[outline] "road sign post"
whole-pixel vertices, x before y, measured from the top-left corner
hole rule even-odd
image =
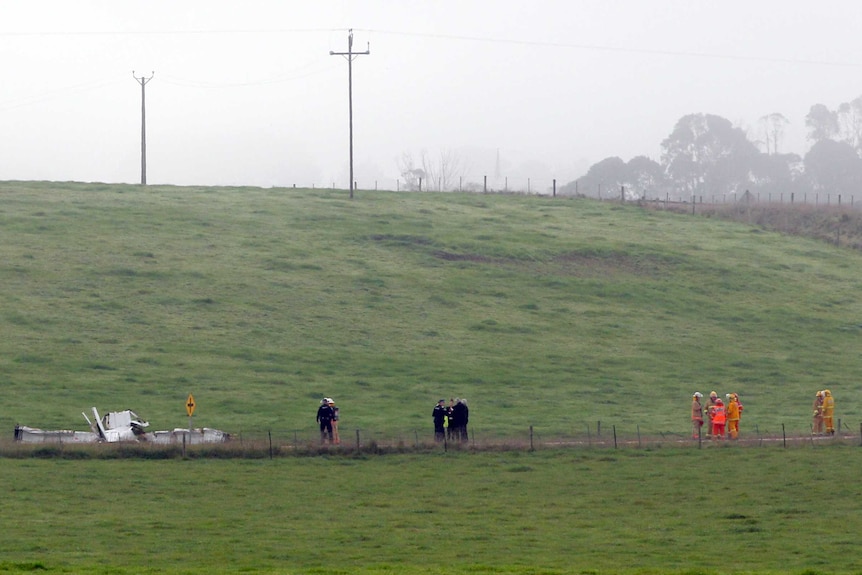
[[[195,410],[196,404],[193,395],[190,393],[188,396],[186,403],[186,409],[189,419],[189,439],[191,439],[192,425],[192,417]]]

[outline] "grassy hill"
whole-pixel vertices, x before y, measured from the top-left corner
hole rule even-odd
[[[342,410],[342,428],[388,437],[431,432],[430,410],[439,397],[468,398],[476,438],[523,435],[530,424],[546,436],[579,433],[598,422],[628,432],[687,434],[689,395],[694,391],[739,392],[746,406],[742,431],[807,430],[814,391],[829,387],[836,397],[838,415],[852,428],[861,420],[862,255],[824,242],[766,232],[750,225],[580,199],[475,194],[360,192],[352,202],[342,191],[0,182],[0,384],[4,396],[0,425],[10,435],[15,422],[47,428],[83,428],[80,412],[95,404],[101,411],[132,408],[159,430],[187,425],[184,403],[189,392],[197,399],[196,425],[249,433],[314,434],[314,414],[321,396],[334,396]]]

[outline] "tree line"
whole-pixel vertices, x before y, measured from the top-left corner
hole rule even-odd
[[[851,194],[862,189],[862,95],[831,110],[823,104],[812,105],[805,119],[808,139],[812,144],[805,156],[780,152],[780,145],[788,119],[778,112],[762,116],[755,137],[721,116],[703,113],[688,114],[679,119],[670,135],[662,141],[660,162],[645,156],[637,156],[626,162],[618,157],[608,157],[591,166],[584,176],[561,187],[560,194],[618,197],[622,188],[629,199],[662,197],[666,194],[687,197],[725,194],[742,196],[747,190],[753,194],[796,194],[799,198],[806,194]]]

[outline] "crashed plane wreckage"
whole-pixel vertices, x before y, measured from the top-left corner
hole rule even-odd
[[[90,427],[90,431],[54,430],[46,430],[25,426],[15,425],[14,440],[24,443],[100,443],[133,442],[150,443],[159,445],[221,443],[228,441],[230,437],[229,433],[209,428],[199,428],[191,429],[177,428],[172,431],[146,431],[149,423],[143,420],[134,412],[130,410],[108,413],[100,418],[97,408],[92,407],[93,421],[81,412]]]

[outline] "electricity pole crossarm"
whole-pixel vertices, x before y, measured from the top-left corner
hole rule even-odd
[[[353,158],[353,117],[352,94],[352,63],[355,58],[360,55],[370,55],[370,44],[369,42],[366,51],[362,52],[354,52],[352,48],[353,46],[353,32],[350,28],[348,39],[348,52],[340,52],[330,51],[330,55],[345,56],[348,63],[349,94],[349,152],[350,174],[350,198],[352,199],[354,195],[354,181]]]
[[[146,185],[146,117],[145,94],[145,86],[154,77],[154,70],[149,78],[144,76],[139,77],[135,76],[135,72],[132,71],[133,77],[141,86],[141,185]]]

